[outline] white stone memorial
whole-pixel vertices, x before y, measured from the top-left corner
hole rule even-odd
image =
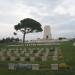
[[[44,28],[44,34],[43,39],[52,39],[50,26],[46,25]]]

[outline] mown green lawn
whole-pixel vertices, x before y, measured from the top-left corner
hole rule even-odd
[[[41,71],[37,71],[25,70],[20,70],[10,71],[6,69],[0,69],[0,75],[75,75],[73,72],[69,71],[62,71],[64,72],[60,71],[62,72],[58,71],[55,71],[45,70],[46,71],[42,70],[44,71],[39,70]]]
[[[65,64],[66,62],[69,66],[70,64],[71,70],[75,75],[75,45],[74,47],[72,42],[65,42],[61,44],[60,48],[63,50],[64,58]]]

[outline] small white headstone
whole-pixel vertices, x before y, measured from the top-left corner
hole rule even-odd
[[[32,48],[30,51],[30,54],[34,53],[33,52]]]
[[[7,52],[7,55],[10,56],[11,56],[11,54],[8,50]]]
[[[25,57],[20,57],[20,61],[25,61]]]
[[[58,64],[51,64],[51,70],[58,70]]]
[[[6,49],[3,49],[0,51],[5,52],[6,52]]]
[[[10,57],[10,61],[15,61],[16,57],[12,56]]]
[[[57,56],[53,56],[53,61],[57,61],[58,59],[58,57]]]
[[[30,57],[30,60],[33,61],[36,59],[34,57]]]
[[[2,56],[1,59],[3,61],[7,60],[6,59],[6,57]]]
[[[20,57],[20,54],[18,53],[15,55],[18,57]]]
[[[21,54],[24,54],[24,51],[21,51]]]
[[[25,53],[25,56],[29,56],[29,53]]]
[[[11,63],[9,64],[8,65],[8,69],[11,70],[15,70],[15,64]]]
[[[46,61],[47,59],[47,57],[43,56],[42,57],[42,61]]]
[[[1,50],[0,52],[0,56],[3,56],[3,52]]]
[[[75,46],[75,42],[74,41],[73,46]]]
[[[39,70],[39,64],[32,64],[32,70]]]
[[[16,51],[14,51],[15,54],[19,54],[18,53],[17,49]]]

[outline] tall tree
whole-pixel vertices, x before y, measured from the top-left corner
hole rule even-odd
[[[21,20],[19,24],[18,22],[18,24],[14,26],[15,30],[20,30],[23,34],[23,43],[25,43],[25,37],[27,33],[31,33],[35,31],[36,32],[41,32],[42,31],[41,24],[38,22],[30,18],[26,18],[26,19]]]

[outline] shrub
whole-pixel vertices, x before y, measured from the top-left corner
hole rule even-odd
[[[70,68],[70,66],[65,63],[61,63],[60,65],[59,63],[59,70],[69,70]]]
[[[59,60],[64,60],[64,57],[63,56],[59,56]]]

